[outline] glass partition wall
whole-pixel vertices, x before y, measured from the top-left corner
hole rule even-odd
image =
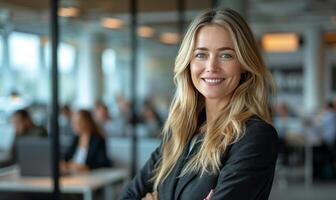
[[[196,0],[138,0],[136,36],[138,43],[137,49],[136,78],[132,81],[131,18],[129,1],[115,0],[61,0],[59,6],[59,26],[60,36],[58,53],[59,77],[59,93],[60,107],[67,105],[74,111],[83,108],[93,111],[97,104],[105,103],[111,122],[104,131],[109,144],[109,153],[116,157],[115,146],[121,144],[120,139],[127,139],[133,134],[130,128],[130,108],[132,95],[136,97],[135,107],[137,118],[137,124],[134,134],[143,139],[148,139],[155,144],[160,139],[160,131],[168,113],[168,109],[175,90],[173,79],[174,63],[183,33],[190,21],[199,11],[214,6],[228,6],[246,3],[241,11],[248,20],[257,39],[265,61],[273,74],[278,87],[277,103],[286,105],[295,119],[291,128],[302,135],[306,131],[304,123],[311,122],[313,113],[321,113],[324,102],[336,99],[336,49],[336,19],[332,3],[320,4],[316,1],[273,1],[269,2],[258,0],[241,1],[237,0],[210,1]],[[51,97],[50,6],[47,0],[0,0],[0,135],[0,152],[8,151],[13,140],[14,131],[10,122],[12,113],[17,109],[28,108],[35,123],[47,128],[50,114],[49,104]],[[59,120],[61,128],[61,145],[68,145],[69,139],[63,125],[69,125],[61,113]],[[301,164],[304,160],[300,153],[291,154],[294,164]],[[139,166],[143,164],[150,151],[144,153],[140,149]],[[286,184],[287,179],[282,180],[283,176],[276,180],[279,185]],[[131,86],[135,79],[135,94],[132,93]],[[155,123],[147,121],[149,116],[155,119]],[[129,162],[129,156],[122,161]],[[129,149],[125,142],[125,149]]]

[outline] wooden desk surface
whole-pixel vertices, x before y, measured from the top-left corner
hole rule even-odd
[[[107,185],[111,185],[114,183],[119,183],[127,179],[127,171],[124,169],[117,169],[107,168],[105,169],[99,169],[95,170],[90,173],[82,174],[78,174],[61,177],[60,182],[60,186],[61,192],[66,193],[81,193],[85,192],[89,190],[92,191]],[[26,192],[52,192],[52,179],[49,177],[21,177],[18,172],[18,168],[11,173],[5,174],[7,175],[0,176],[0,191],[4,191],[13,192],[17,191]]]

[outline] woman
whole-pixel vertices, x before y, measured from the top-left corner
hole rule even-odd
[[[175,81],[177,89],[163,132],[164,136],[162,144],[155,150],[146,164],[121,195],[121,199],[200,200],[204,199],[219,200],[233,200],[268,199],[273,179],[277,153],[277,133],[271,124],[271,119],[268,107],[268,94],[271,77],[263,62],[250,28],[238,13],[230,9],[208,10],[198,16],[192,23],[183,41],[175,62]]]
[[[90,112],[85,110],[79,110],[73,117],[73,128],[76,134],[71,145],[67,151],[65,155],[65,162],[61,162],[61,171],[66,172],[85,172],[95,168],[106,167],[110,167],[110,162],[107,156],[106,149],[106,145],[105,140],[98,128],[92,117]]]
[[[144,136],[153,137],[159,137],[163,124],[161,118],[156,110],[154,105],[152,101],[148,99],[144,101],[142,112],[139,117],[138,122],[142,123],[141,124],[141,129],[144,133],[143,134]]]

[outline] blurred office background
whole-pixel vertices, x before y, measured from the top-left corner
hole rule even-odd
[[[336,195],[336,28],[336,0],[183,0],[138,0],[138,26],[136,30],[138,42],[136,70],[135,107],[138,121],[134,133],[130,126],[131,104],[132,96],[131,83],[132,79],[131,52],[131,17],[129,1],[119,0],[61,0],[59,11],[60,37],[59,50],[59,74],[60,128],[61,150],[67,146],[73,135],[69,113],[83,108],[91,110],[95,118],[102,128],[107,140],[108,155],[118,167],[129,168],[131,161],[131,134],[138,135],[138,167],[142,166],[151,152],[160,142],[160,131],[166,118],[170,102],[174,93],[173,70],[174,60],[177,53],[183,32],[193,17],[206,8],[226,6],[236,9],[247,19],[256,37],[265,60],[275,79],[277,86],[277,93],[273,100],[274,123],[278,131],[282,143],[273,188],[270,199],[334,199]],[[49,130],[51,93],[51,69],[50,6],[47,0],[0,0],[0,160],[4,161],[9,158],[15,135],[11,117],[14,111],[24,108],[28,110],[35,124]]]

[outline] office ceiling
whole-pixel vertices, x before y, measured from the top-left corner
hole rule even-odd
[[[47,34],[49,28],[50,16],[50,1],[46,0],[0,0],[0,27],[9,27],[9,29],[42,34]],[[126,27],[129,20],[129,14],[130,6],[128,0],[62,0],[60,3],[60,7],[74,7],[80,10],[79,16],[65,19],[60,19],[62,31],[67,31],[71,33],[76,33],[81,27],[89,25],[91,27],[99,29],[100,20],[104,17],[115,17],[123,19]],[[156,26],[159,25],[176,27],[177,18],[177,0],[138,0],[139,22],[141,24]],[[205,0],[187,0],[184,5],[188,11],[197,11],[211,7],[211,1]]]
[[[62,0],[60,2],[60,6],[70,7],[78,7],[81,11],[81,15],[89,15],[96,12],[105,13],[118,13],[116,14],[124,13],[129,11],[129,0]],[[138,8],[140,12],[162,12],[173,11],[177,9],[177,0],[138,0]],[[0,0],[0,4],[3,5],[14,8],[29,9],[27,10],[42,12],[49,9],[49,4],[50,0],[12,0]],[[192,10],[197,10],[211,7],[211,1],[207,0],[187,0],[185,1],[187,9]]]
[[[336,0],[245,0],[246,4],[246,11],[245,15],[249,21],[257,26],[260,32],[271,29],[277,30],[277,26],[282,26],[280,29],[295,28],[311,23],[320,24],[327,29],[332,30],[336,30]],[[50,7],[49,0],[0,0],[0,27],[9,27],[9,29],[43,34],[47,34],[49,30],[50,15],[49,11]],[[90,28],[103,29],[99,26],[101,18],[109,16],[123,19],[127,24],[129,21],[129,0],[62,0],[59,7],[74,7],[79,8],[80,13],[77,17],[61,19],[61,30],[70,33],[77,34],[80,29],[90,24]],[[177,0],[138,0],[139,18],[139,23],[152,26],[162,26],[167,29],[171,28],[176,30],[178,17],[177,12]],[[226,2],[234,2],[238,0],[186,0],[186,20],[190,19],[200,10],[211,7],[213,3],[220,6],[226,5]]]

